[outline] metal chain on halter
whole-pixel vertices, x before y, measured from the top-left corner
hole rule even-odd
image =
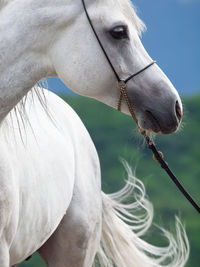
[[[133,119],[138,126],[138,121],[136,117],[134,112],[127,95],[126,90],[126,84],[124,80],[120,80],[117,84],[120,90],[120,95],[117,107],[118,111],[121,111],[121,106],[123,98],[124,98],[125,101],[128,107],[130,113]]]
[[[157,150],[152,140],[150,139],[145,130],[141,129],[138,125],[138,121],[132,107],[126,91],[127,82],[144,71],[146,70],[154,64],[157,62],[153,61],[145,67],[137,72],[131,75],[127,78],[125,80],[121,79],[114,67],[104,48],[104,47],[100,40],[91,20],[86,8],[84,0],[82,0],[83,7],[87,18],[89,23],[96,38],[109,64],[115,75],[117,80],[117,84],[120,90],[120,94],[117,106],[117,110],[121,111],[121,105],[124,98],[124,100],[128,107],[130,113],[137,126],[138,126],[139,132],[144,138],[149,148],[152,152],[154,158],[166,172],[179,189],[188,200],[199,213],[200,213],[200,208],[197,204],[189,194],[184,188],[173,173],[169,168],[167,164],[163,159],[163,153]]]

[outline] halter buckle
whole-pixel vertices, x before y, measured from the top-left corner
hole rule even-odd
[[[126,88],[126,84],[125,80],[121,79],[121,80],[117,82],[117,84],[120,90],[121,92],[121,90]]]

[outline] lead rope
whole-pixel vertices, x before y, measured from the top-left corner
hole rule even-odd
[[[164,158],[163,153],[157,150],[156,146],[155,145],[148,135],[147,135],[145,130],[141,129],[138,125],[138,121],[136,117],[132,107],[129,100],[128,96],[126,92],[126,83],[124,80],[120,80],[122,81],[118,82],[118,86],[120,90],[120,95],[117,107],[118,111],[121,111],[121,106],[123,97],[128,107],[130,113],[137,126],[138,126],[139,132],[144,138],[147,144],[149,149],[152,151],[154,160],[160,164],[161,168],[163,168],[170,178],[176,185],[178,188],[182,193],[188,200],[197,211],[199,214],[200,212],[200,208],[198,205],[190,195],[185,189],[171,170],[168,166],[168,165],[163,158]]]
[[[83,5],[84,10],[89,23],[96,38],[108,62],[116,77],[118,86],[120,90],[120,94],[118,103],[117,108],[120,112],[121,110],[121,106],[123,98],[124,98],[126,104],[127,104],[129,111],[139,130],[139,132],[144,138],[149,148],[152,152],[154,158],[167,173],[172,180],[183,194],[198,212],[200,213],[200,208],[197,204],[184,188],[173,173],[169,168],[167,164],[163,159],[163,153],[158,151],[155,146],[151,139],[147,136],[146,131],[145,131],[138,126],[138,122],[133,109],[130,103],[126,90],[126,86],[127,82],[150,67],[157,61],[153,61],[148,65],[142,69],[126,78],[125,80],[121,79],[120,78],[105,50],[103,45],[100,40],[91,20],[86,8],[84,0],[81,0]]]

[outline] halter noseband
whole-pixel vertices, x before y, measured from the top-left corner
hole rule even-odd
[[[135,115],[134,111],[132,107],[126,91],[126,86],[129,80],[133,78],[146,70],[154,64],[157,62],[153,61],[145,67],[137,72],[131,75],[127,78],[125,79],[121,79],[114,67],[104,48],[104,47],[94,27],[86,8],[84,0],[82,0],[83,7],[89,23],[98,42],[111,68],[116,77],[118,86],[120,90],[120,94],[117,107],[118,110],[121,111],[121,104],[124,97],[124,99],[128,107],[130,113],[133,119],[137,125],[139,129],[140,134],[144,137],[150,150],[152,151],[154,159],[155,159],[166,172],[171,179],[176,185],[182,193],[188,200],[197,211],[199,214],[200,212],[200,207],[193,199],[190,195],[185,189],[173,173],[168,166],[168,164],[163,160],[163,156],[162,152],[158,151],[155,146],[153,142],[146,133],[146,131],[142,129],[138,126],[138,121]]]

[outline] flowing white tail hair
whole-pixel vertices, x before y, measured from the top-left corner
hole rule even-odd
[[[153,209],[152,205],[146,197],[145,187],[141,181],[134,176],[130,167],[126,162],[123,162],[128,175],[128,179],[124,188],[117,192],[109,195],[102,193],[103,201],[103,210],[102,233],[101,241],[94,266],[107,267],[111,267],[115,266],[120,267],[159,267],[163,266],[168,267],[184,267],[189,257],[189,244],[185,230],[178,218],[176,218],[176,239],[167,231],[161,228],[159,228],[167,239],[169,243],[167,247],[157,247],[152,245],[141,239],[141,236],[145,234],[151,225],[153,216]],[[134,202],[130,203],[127,201],[134,197]]]

